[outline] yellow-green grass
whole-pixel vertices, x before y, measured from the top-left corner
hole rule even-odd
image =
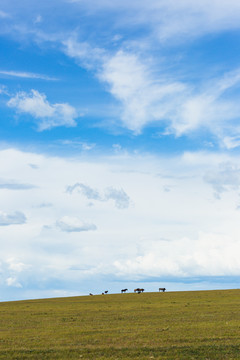
[[[130,294],[120,294],[50,299],[0,303],[0,359],[116,359],[240,359],[240,290],[227,290],[223,291],[208,291]]]

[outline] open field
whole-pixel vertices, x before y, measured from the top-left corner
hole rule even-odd
[[[0,303],[0,359],[111,359],[240,359],[240,290],[227,290],[223,291],[210,291],[159,293],[126,294],[90,296]]]

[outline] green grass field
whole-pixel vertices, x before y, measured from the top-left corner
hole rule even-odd
[[[0,303],[0,359],[104,359],[235,359],[240,359],[240,290],[226,290],[224,291],[209,291],[130,294],[122,294],[50,299]]]

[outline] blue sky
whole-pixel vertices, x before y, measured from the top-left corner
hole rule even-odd
[[[101,0],[66,0],[34,2],[27,0],[19,2],[2,0],[0,7],[0,102],[1,120],[0,143],[0,184],[1,206],[0,210],[1,272],[0,287],[3,300],[72,295],[102,292],[106,288],[115,293],[121,287],[141,285],[151,292],[163,285],[170,290],[206,289],[239,287],[240,266],[237,258],[240,248],[238,223],[240,214],[240,173],[239,158],[240,136],[239,116],[240,112],[240,5],[237,0],[205,1],[182,0],[177,2],[160,0],[139,1]]]

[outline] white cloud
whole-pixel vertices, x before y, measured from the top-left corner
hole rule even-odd
[[[56,224],[62,231],[69,232],[78,232],[87,231],[96,230],[97,228],[95,224],[89,223],[84,222],[78,218],[74,217],[65,216],[58,220]]]
[[[7,286],[12,287],[22,288],[22,284],[18,281],[16,277],[10,277],[6,279]]]
[[[26,113],[40,120],[38,123],[38,127],[39,131],[41,131],[55,127],[60,126],[65,126],[70,127],[78,125],[74,119],[78,116],[77,115],[76,110],[71,106],[67,103],[51,104],[47,101],[46,95],[40,93],[36,90],[31,90],[31,93],[20,92],[16,94],[16,96],[11,98],[8,102],[8,106],[11,107],[16,108],[18,112],[22,113]]]
[[[5,226],[18,224],[22,224],[26,223],[26,216],[21,212],[17,211],[13,213],[10,213],[0,212],[0,226]]]
[[[29,266],[23,263],[18,261],[18,260],[14,258],[10,258],[6,260],[6,262],[8,265],[8,269],[14,272],[19,273],[29,268]]]
[[[70,57],[75,58],[88,69],[92,69],[96,70],[96,65],[98,68],[98,63],[101,66],[103,59],[107,59],[107,52],[103,49],[97,47],[93,47],[89,44],[86,42],[81,42],[77,41],[76,36],[73,36],[68,39],[64,41],[63,40],[64,52]]]
[[[227,149],[232,149],[236,148],[240,146],[240,134],[236,136],[223,136],[222,143],[223,147],[225,147]]]

